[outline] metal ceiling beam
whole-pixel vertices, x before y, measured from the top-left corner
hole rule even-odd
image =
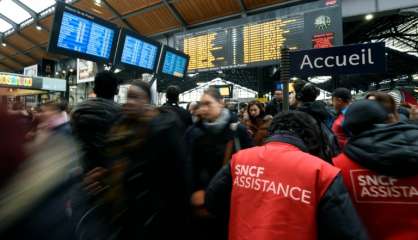
[[[38,17],[37,13],[26,5],[19,0],[11,0],[20,7],[22,8],[32,16],[32,18],[37,19]]]
[[[188,24],[184,19],[183,17],[178,11],[171,3],[166,0],[162,0],[164,4],[168,9],[170,12],[182,26],[183,28],[187,28]]]
[[[240,6],[241,12],[242,12],[242,16],[245,17],[247,16],[247,9],[243,0],[236,0]]]
[[[121,21],[125,24],[127,28],[133,31],[135,31],[135,29],[127,20],[122,18],[121,14],[108,3],[107,0],[104,0],[102,1],[109,11],[114,15]]]

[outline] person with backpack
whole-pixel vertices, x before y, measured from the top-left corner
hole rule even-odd
[[[321,144],[322,147],[320,157],[328,162],[331,162],[333,157],[340,153],[340,149],[337,138],[332,131],[331,128],[334,117],[332,113],[326,108],[326,104],[324,102],[316,100],[320,93],[319,89],[311,83],[303,80],[299,80],[294,83],[295,95],[294,101],[291,104],[292,108],[306,113],[312,116],[315,120],[321,131],[321,136],[318,140]]]
[[[244,149],[253,146],[252,141],[245,126],[239,123],[237,119],[224,106],[223,100],[219,92],[216,88],[208,88],[201,97],[199,111],[200,116],[199,121],[193,124],[186,133],[186,141],[191,159],[193,172],[193,181],[191,202],[193,209],[194,222],[195,226],[191,229],[196,233],[195,239],[224,239],[226,234],[222,220],[209,216],[204,206],[205,189],[214,175],[228,162],[233,153],[240,149]]]
[[[192,125],[192,117],[190,113],[185,109],[181,107],[178,105],[179,99],[180,90],[178,86],[172,85],[167,88],[166,93],[167,102],[163,105],[163,106],[159,108],[164,111],[165,110],[174,112],[177,116],[179,120],[179,124],[181,128],[185,131],[188,127]]]

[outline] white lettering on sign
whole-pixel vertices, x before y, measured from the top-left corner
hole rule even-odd
[[[357,202],[389,203],[406,204],[418,204],[418,185],[415,179],[407,178],[395,178],[388,176],[378,175],[367,170],[351,170],[350,173],[351,179],[353,186],[353,191]]]
[[[310,68],[313,69],[313,66],[310,60],[309,55],[304,55],[304,57],[302,63],[300,67],[300,71],[301,70],[303,69],[305,65],[309,65]]]
[[[305,204],[311,204],[311,196],[312,192],[308,190],[301,188],[297,186],[292,186],[279,182],[272,181],[265,179],[259,178],[262,177],[265,171],[264,167],[255,166],[249,165],[243,165],[237,164],[235,167],[235,178],[233,182],[234,186],[242,188],[271,193],[275,195],[279,195],[283,197],[289,198],[295,201],[301,202]]]
[[[337,66],[338,67],[363,65],[374,64],[372,57],[372,49],[368,47],[367,52],[365,49],[361,49],[361,53],[358,54],[356,53],[349,55],[329,56],[325,57],[318,57],[311,59],[309,55],[305,54],[303,58],[300,67],[300,71],[307,67],[311,69],[320,69],[325,67],[330,68]]]

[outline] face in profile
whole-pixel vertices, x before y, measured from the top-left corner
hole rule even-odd
[[[207,94],[204,94],[201,99],[200,103],[199,112],[200,117],[205,120],[211,122],[216,120],[221,114],[223,107],[223,103],[220,101],[218,101],[213,97]]]

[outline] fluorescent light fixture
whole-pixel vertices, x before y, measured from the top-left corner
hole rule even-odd
[[[374,15],[372,14],[369,14],[365,15],[365,20],[369,21],[373,19],[374,17]]]

